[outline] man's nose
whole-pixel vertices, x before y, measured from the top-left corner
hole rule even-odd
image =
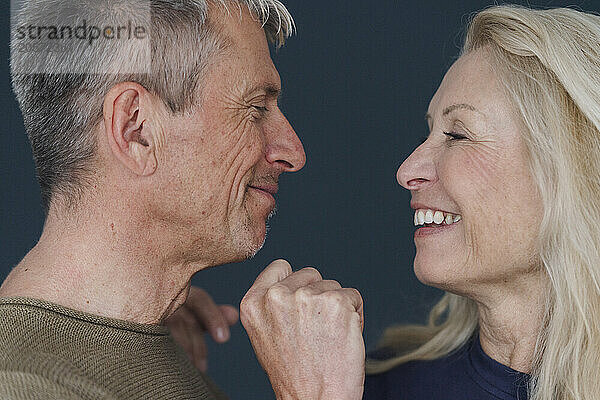
[[[266,155],[267,161],[272,164],[278,164],[282,167],[283,171],[290,172],[298,171],[305,165],[306,159],[304,148],[299,138],[285,116],[279,111],[274,123],[265,128],[267,132]]]
[[[402,163],[397,172],[396,177],[399,184],[409,190],[417,190],[425,188],[434,183],[437,179],[436,171],[433,152],[426,142],[416,148],[406,160]]]

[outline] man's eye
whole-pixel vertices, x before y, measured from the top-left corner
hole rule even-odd
[[[467,137],[463,135],[453,132],[444,132],[442,133],[450,138],[450,140],[457,140],[466,139]]]
[[[264,114],[268,112],[268,111],[267,107],[261,106],[252,106],[254,109],[258,111],[262,114]]]

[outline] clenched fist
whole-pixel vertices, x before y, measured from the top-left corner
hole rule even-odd
[[[365,349],[362,335],[363,323],[363,303],[360,293],[355,289],[342,288],[336,281],[323,280],[319,272],[313,268],[306,268],[293,273],[290,264],[282,259],[270,264],[258,277],[241,302],[240,311],[242,323],[247,332],[260,363],[267,373],[278,400],[308,400],[361,399],[364,385],[364,369]]]

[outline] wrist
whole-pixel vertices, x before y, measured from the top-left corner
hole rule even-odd
[[[325,390],[318,393],[291,393],[287,391],[283,391],[275,390],[275,395],[277,400],[362,400],[363,392],[363,387],[352,391],[336,391],[335,393]]]

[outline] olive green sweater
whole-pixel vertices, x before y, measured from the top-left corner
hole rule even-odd
[[[183,351],[173,340],[165,326],[138,324],[84,313],[39,300],[24,298],[0,298],[0,400],[75,400],[90,399],[131,400],[135,399],[158,400],[224,399],[225,398],[204,375],[195,369]]]

